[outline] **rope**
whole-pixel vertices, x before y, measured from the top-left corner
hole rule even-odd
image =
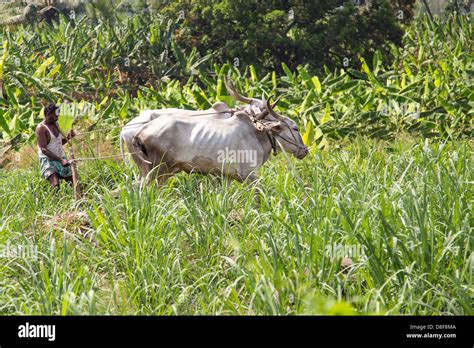
[[[108,156],[90,157],[75,158],[73,161],[75,162],[91,160],[109,159],[112,158],[120,158],[123,156],[121,155],[110,155]],[[131,155],[135,154],[140,153],[140,151],[135,151],[137,152],[128,153],[123,154],[125,155]]]

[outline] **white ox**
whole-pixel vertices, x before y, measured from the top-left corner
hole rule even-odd
[[[304,158],[308,153],[308,148],[304,145],[296,123],[290,119],[277,114],[267,100],[264,104],[265,109],[256,115],[246,110],[236,112],[231,118],[188,117],[181,115],[163,115],[142,127],[132,140],[132,147],[134,152],[141,151],[144,160],[139,165],[142,176],[146,173],[149,180],[157,179],[161,185],[167,178],[181,171],[207,173],[215,175],[224,175],[242,182],[246,180],[256,181],[256,170],[267,161],[272,150],[277,151],[276,145],[277,141],[283,149],[299,159]],[[247,158],[237,156],[237,154],[248,154]]]
[[[143,110],[140,115],[127,123],[123,128],[120,134],[120,149],[123,160],[126,162],[124,152],[124,143],[125,143],[132,158],[140,170],[140,178],[144,178],[148,172],[143,164],[149,162],[144,159],[139,150],[137,152],[132,143],[133,137],[150,122],[161,116],[186,117],[196,117],[203,116],[211,118],[218,118],[223,119],[230,118],[234,111],[226,104],[222,102],[218,102],[213,104],[211,108],[207,110],[188,110],[173,108],[154,110]],[[255,114],[264,111],[265,107],[262,101],[254,98],[250,98],[242,96],[238,93],[232,81],[225,80],[225,85],[228,93],[238,101],[248,104],[245,109],[248,113]]]
[[[139,167],[142,168],[141,163],[143,162],[143,158],[133,150],[132,141],[135,134],[136,134],[151,121],[161,116],[177,116],[192,117],[197,116],[217,118],[230,118],[232,110],[223,102],[219,102],[214,104],[213,104],[211,109],[198,111],[192,110],[186,110],[174,108],[170,108],[157,110],[145,110],[141,112],[139,116],[128,122],[122,129],[120,136],[120,149],[122,157],[125,162],[124,149],[123,143],[125,143],[134,161]],[[147,174],[140,171],[140,177]]]

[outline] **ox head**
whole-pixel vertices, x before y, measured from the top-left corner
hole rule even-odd
[[[277,105],[279,98],[270,106],[270,98],[266,100],[262,98],[262,100],[241,96],[237,91],[232,81],[225,78],[224,82],[228,93],[238,101],[239,101],[249,104],[244,110],[247,114],[255,116],[255,120],[264,124],[264,129],[269,132],[278,142],[285,151],[290,153],[299,159],[304,158],[308,153],[308,149],[304,144],[297,125],[294,121],[277,113],[273,108]]]
[[[264,101],[265,109],[261,114],[256,117],[257,120],[261,120],[265,125],[266,129],[271,132],[277,141],[284,150],[292,154],[299,159],[303,159],[308,154],[309,150],[304,144],[297,124],[292,120],[279,114],[273,109],[277,105],[279,98],[273,105],[270,105],[270,98]]]

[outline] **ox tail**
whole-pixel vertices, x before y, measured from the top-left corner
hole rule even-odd
[[[144,157],[144,156],[148,157],[148,153],[147,153],[146,149],[143,144],[138,137],[139,133],[137,133],[133,138],[132,145],[133,145],[135,149],[140,149],[137,151],[135,151],[135,153],[140,159],[141,160],[148,164],[152,164],[152,162],[145,158]]]
[[[129,162],[128,158],[125,157],[124,152],[124,144],[123,146],[124,140],[123,135],[124,134],[120,133],[120,151],[122,159],[123,160],[125,164],[129,164]]]

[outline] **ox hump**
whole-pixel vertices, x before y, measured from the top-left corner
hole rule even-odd
[[[218,112],[230,112],[231,110],[227,104],[223,102],[217,102],[212,105],[212,109],[216,110]]]

